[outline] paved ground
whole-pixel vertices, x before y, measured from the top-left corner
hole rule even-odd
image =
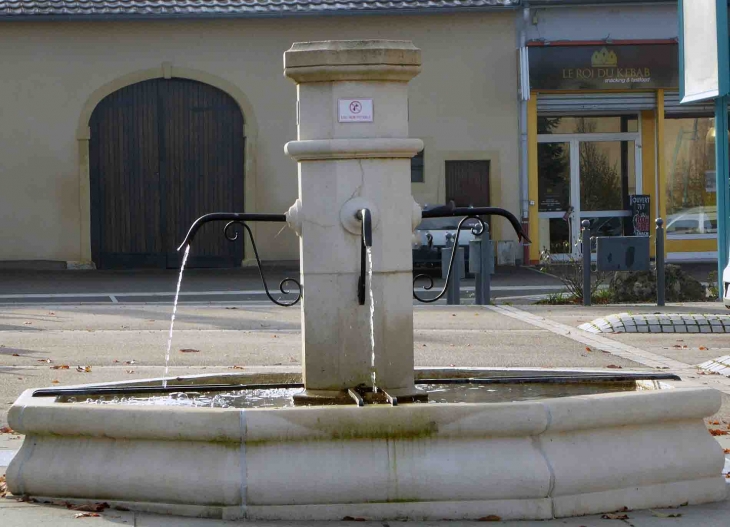
[[[47,296],[55,294],[104,293],[165,292],[165,287],[174,287],[174,274],[162,273],[134,277],[131,273],[92,274],[63,273],[16,274],[14,279],[0,272],[0,295],[43,295],[29,303],[23,298],[0,298],[0,427],[5,426],[7,408],[22,390],[32,387],[134,379],[162,375],[171,309],[169,298],[146,297],[117,303]],[[592,334],[576,329],[580,324],[608,314],[624,312],[651,313],[659,311],[653,306],[513,306],[503,303],[486,307],[416,306],[414,315],[416,364],[422,366],[486,366],[602,368],[676,372],[684,379],[675,385],[709,385],[724,392],[726,403],[708,426],[726,428],[730,421],[730,379],[716,375],[703,375],[693,366],[710,358],[730,354],[730,339],[727,335],[623,334]],[[218,295],[213,302],[203,302],[199,297],[189,296],[179,308],[172,348],[171,375],[232,371],[235,365],[249,370],[296,371],[301,367],[300,308],[281,308],[256,301],[244,301],[234,296]],[[545,526],[591,526],[632,525],[636,527],[679,525],[686,527],[728,525],[730,502],[661,512],[631,511],[627,520],[604,520],[600,516],[545,522],[498,522],[494,525]],[[77,525],[73,512],[61,507],[42,506],[5,499],[0,500],[0,526]],[[180,519],[111,510],[87,521],[125,525],[216,526],[224,522]],[[221,278],[212,272],[191,273],[182,290],[198,292],[242,286],[242,290],[258,287],[250,273],[239,271]],[[525,269],[497,275],[495,282],[512,296],[520,296],[520,288],[556,286],[532,271]],[[727,313],[719,303],[670,305],[661,312]],[[0,475],[22,440],[11,434],[0,434]],[[89,365],[92,372],[77,372],[75,367]],[[682,518],[667,518],[666,513],[682,513]],[[725,448],[730,447],[727,437],[719,438]],[[66,364],[70,369],[51,369]],[[447,525],[465,525],[469,523],[451,522]],[[184,353],[180,349],[199,350]]]
[[[37,271],[3,270],[0,274],[0,305],[6,304],[115,303],[156,302],[169,304],[174,294],[179,272],[172,270],[119,271]],[[267,301],[257,268],[239,268],[235,269],[194,269],[185,271],[181,292],[181,302],[210,302]],[[564,289],[560,281],[554,277],[536,271],[528,267],[498,267],[493,278],[492,294],[494,298],[514,297],[518,300],[560,291]],[[299,278],[299,268],[291,265],[267,265],[265,273],[270,291],[280,296],[278,289],[279,282],[286,277]],[[462,283],[465,298],[472,294],[474,283],[473,279],[465,279]],[[434,291],[443,285],[439,275],[430,273],[435,279],[436,285]],[[422,281],[419,286],[427,285],[427,281]],[[424,298],[431,293],[423,293]]]

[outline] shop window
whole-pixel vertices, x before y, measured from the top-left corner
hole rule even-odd
[[[571,134],[594,133],[609,133],[638,132],[638,119],[636,115],[624,115],[622,116],[571,116],[549,117],[538,117],[538,134]]]
[[[425,181],[424,176],[424,150],[420,150],[411,160],[411,183],[422,183]]]
[[[666,117],[665,122],[664,142],[662,150],[666,172],[666,233],[668,238],[712,238],[717,236],[717,216],[715,166],[715,138],[714,119],[707,117]]]

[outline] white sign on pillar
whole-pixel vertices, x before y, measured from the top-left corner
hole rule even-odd
[[[338,99],[338,122],[343,123],[373,123],[373,99]]]

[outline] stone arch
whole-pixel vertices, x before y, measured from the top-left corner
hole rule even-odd
[[[104,98],[122,88],[143,81],[160,78],[179,78],[193,80],[210,85],[228,94],[240,108],[244,119],[244,128],[241,132],[244,138],[244,186],[245,212],[256,212],[256,148],[258,129],[256,117],[251,104],[244,92],[234,84],[224,79],[203,71],[184,67],[173,67],[172,63],[165,62],[159,67],[136,71],[117,78],[96,89],[87,99],[80,113],[76,131],[79,160],[80,217],[81,221],[80,236],[81,260],[86,263],[91,263],[91,210],[89,148],[90,133],[89,122],[95,108]],[[245,237],[245,255],[251,255],[252,251],[248,237]],[[251,227],[256,231],[254,222]]]

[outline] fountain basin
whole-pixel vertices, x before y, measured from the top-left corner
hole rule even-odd
[[[27,435],[22,448],[7,470],[8,487],[14,494],[73,501],[93,501],[141,511],[212,518],[271,520],[340,520],[346,516],[380,520],[478,519],[492,514],[505,519],[544,519],[636,508],[676,506],[722,500],[727,493],[721,471],[725,460],[722,449],[706,430],[702,419],[720,409],[720,392],[702,388],[677,388],[596,394],[518,402],[455,404],[430,404],[245,409],[67,404],[52,398],[33,398],[31,389],[21,395],[9,412],[10,427]],[[187,377],[179,383],[262,382],[261,374]],[[270,374],[268,382],[297,382],[296,375]],[[416,376],[434,378],[435,370],[419,370]]]

